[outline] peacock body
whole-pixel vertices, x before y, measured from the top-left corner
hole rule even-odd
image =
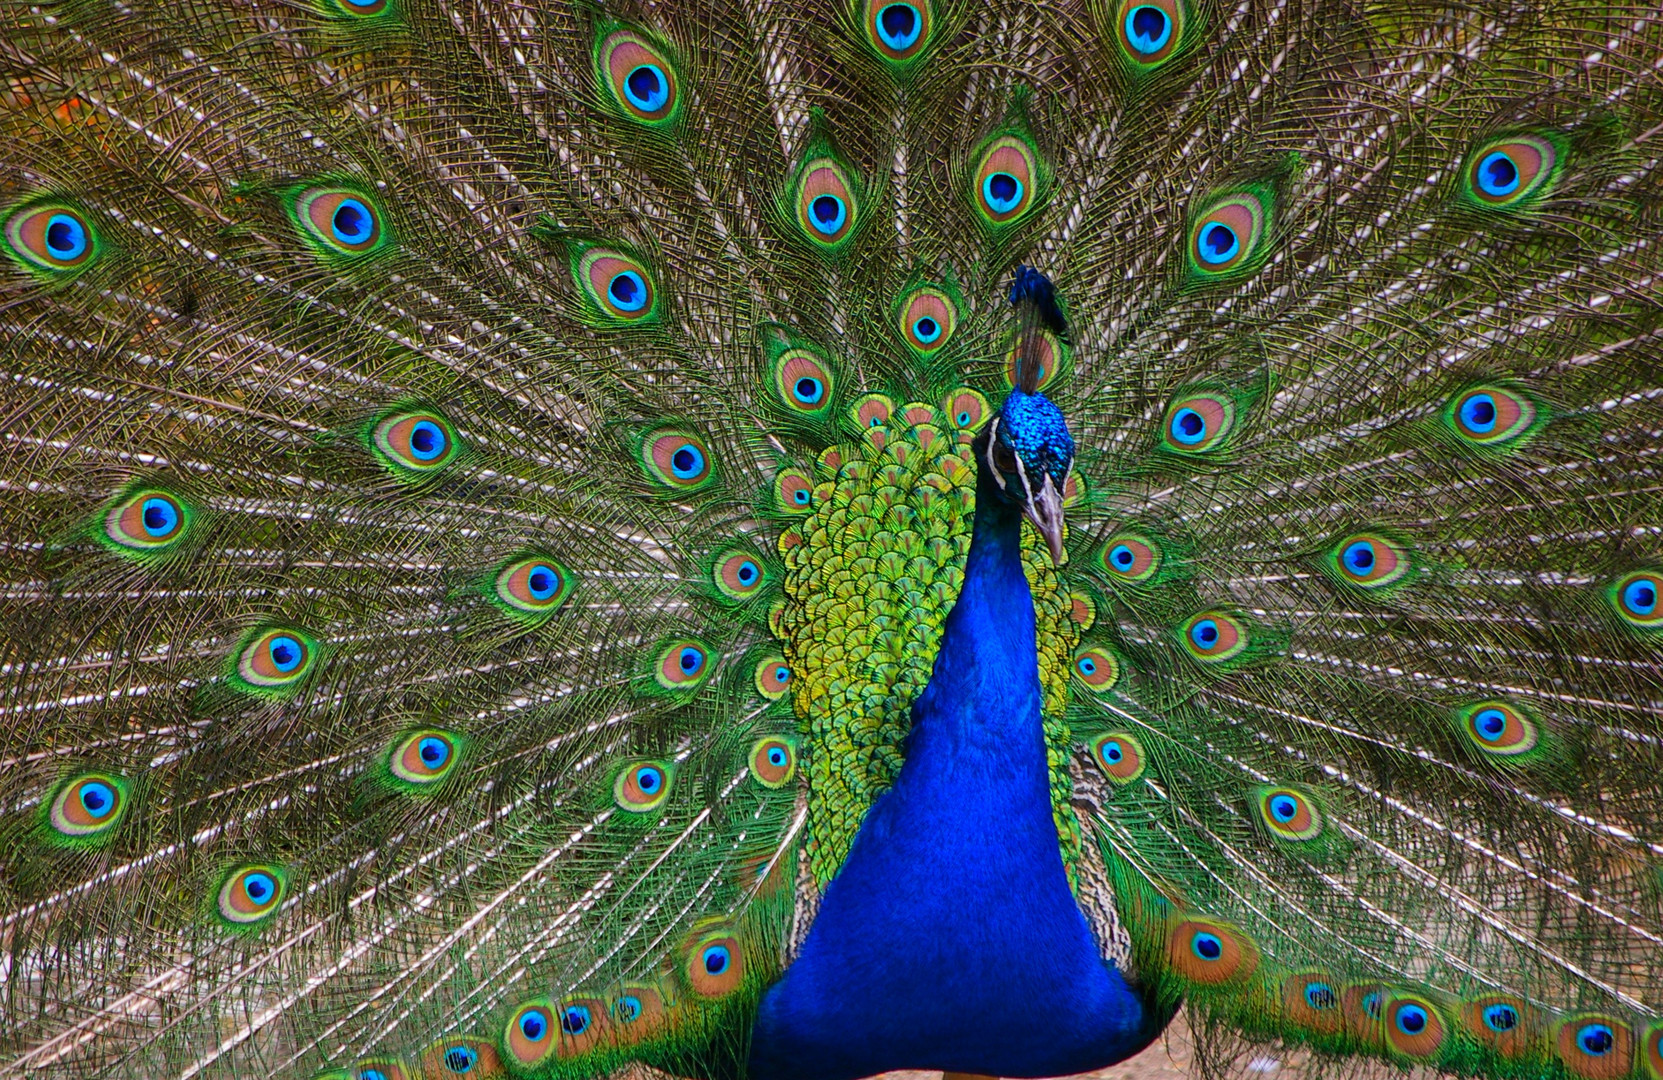
[[[1209,1066],[1229,1067],[1276,1043],[1313,1072],[1372,1060],[1503,1080],[1663,1080],[1663,391],[1661,18],[1654,7],[1578,0],[1362,3],[1092,0],[1082,5],[899,0],[803,6],[416,0],[6,3],[0,150],[0,514],[5,582],[0,670],[0,1048],[14,1073],[48,1076],[596,1077],[644,1065],[679,1076],[849,1079],[900,1067],[1039,1077],[1111,1064],[1152,1041],[1184,1005]]]

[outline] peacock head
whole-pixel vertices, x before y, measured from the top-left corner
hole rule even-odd
[[[1075,446],[1061,411],[1037,389],[1042,368],[1044,331],[1065,339],[1068,327],[1051,281],[1042,272],[1026,266],[1018,266],[1008,296],[1018,315],[1015,385],[977,443],[981,462],[1004,499],[1019,506],[1047,543],[1054,564],[1060,565],[1063,551],[1063,491],[1074,460]]]
[[[1061,565],[1063,549],[1063,516],[1062,493],[1073,462],[1075,447],[1061,412],[1043,393],[1013,390],[989,424],[981,449],[983,464],[1003,497],[1019,507],[1045,540],[1055,565]]]

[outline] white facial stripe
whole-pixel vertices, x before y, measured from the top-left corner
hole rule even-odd
[[[1002,492],[1008,492],[1002,472],[998,467],[993,458],[994,448],[997,444],[998,430],[1001,418],[996,416],[990,422],[988,446],[985,463]]]

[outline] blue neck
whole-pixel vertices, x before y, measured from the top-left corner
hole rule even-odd
[[[1116,1062],[1146,1045],[1160,1030],[1118,971],[1103,960],[1069,889],[1052,814],[1032,599],[1020,557],[1021,514],[980,476],[973,538],[959,600],[948,617],[930,682],[915,704],[905,763],[893,788],[872,805],[841,872],[825,891],[818,917],[792,968],[764,997],[753,1034],[750,1073],[758,1079],[845,1080],[900,1068],[937,1069],[1011,1077],[1068,1075]]]

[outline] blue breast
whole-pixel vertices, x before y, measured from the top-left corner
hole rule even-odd
[[[1115,968],[1103,960],[1067,884],[1052,815],[1042,726],[1032,601],[1018,555],[1019,520],[1009,508],[988,509],[983,497],[960,599],[949,617],[930,683],[916,704],[904,766],[893,788],[873,804],[839,876],[826,888],[818,917],[793,966],[763,999],[753,1033],[749,1075],[760,1080],[845,1080],[899,1068],[943,1069],[1008,1077],[1057,1077],[1114,1063],[1146,1046],[1163,1026]]]

